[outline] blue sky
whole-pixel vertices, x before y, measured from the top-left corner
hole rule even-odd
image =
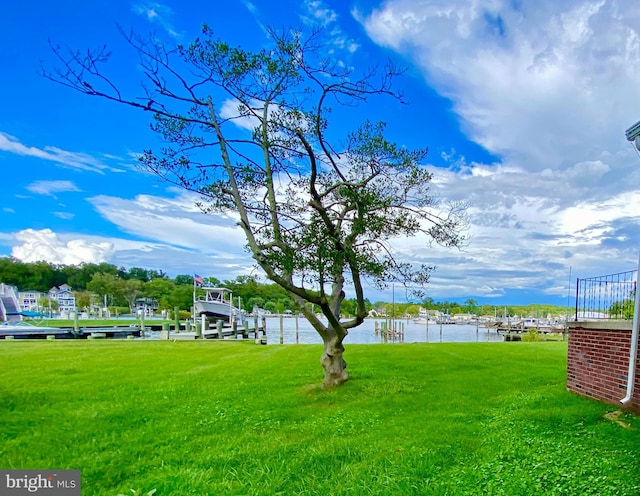
[[[136,89],[140,79],[135,56],[118,32],[117,26],[143,34],[153,32],[167,40],[185,44],[197,36],[204,21],[220,36],[244,47],[262,47],[265,25],[285,28],[315,24],[323,26],[338,57],[358,67],[391,59],[408,68],[399,85],[410,103],[400,107],[386,103],[367,108],[367,117],[387,121],[390,134],[405,146],[430,148],[425,165],[434,171],[434,191],[441,200],[463,200],[469,203],[470,241],[462,250],[425,249],[424,239],[400,239],[392,244],[400,259],[438,266],[426,294],[436,300],[473,298],[487,304],[567,303],[570,277],[591,277],[636,268],[640,243],[640,156],[625,139],[623,131],[640,119],[640,11],[633,2],[608,0],[515,0],[351,1],[157,2],[108,0],[62,2],[9,2],[0,17],[0,65],[3,75],[0,96],[0,161],[3,173],[0,213],[0,256],[68,264],[100,262],[165,270],[170,275],[195,273],[229,279],[252,272],[253,264],[243,247],[243,236],[229,217],[200,214],[192,196],[171,187],[137,168],[136,155],[160,143],[148,127],[149,115],[73,92],[39,76],[40,65],[56,66],[48,43],[82,49],[108,45],[113,55],[106,71],[127,88]],[[369,300],[391,299],[390,290],[383,294],[367,288]],[[396,289],[396,301],[405,296]]]

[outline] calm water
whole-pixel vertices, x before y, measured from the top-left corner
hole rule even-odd
[[[473,325],[460,325],[416,324],[410,320],[395,320],[396,328],[400,329],[404,325],[404,343],[423,342],[435,343],[446,342],[503,342],[505,338],[494,330],[489,331],[482,327],[477,328]],[[297,327],[298,342],[304,344],[321,344],[322,340],[306,319],[293,317],[270,317],[266,319],[268,344],[280,344],[280,322],[282,322],[282,332],[284,344],[296,344],[296,329]],[[378,329],[382,327],[383,320],[373,319],[368,319],[360,326],[351,330],[345,340],[345,344],[372,344],[383,343],[384,339],[379,331],[376,335],[375,326],[377,321]],[[386,341],[390,343],[401,342],[399,337],[394,338],[390,336]]]

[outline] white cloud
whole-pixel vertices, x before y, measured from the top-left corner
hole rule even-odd
[[[454,152],[443,154],[452,169],[434,169],[434,192],[443,199],[468,201],[472,225],[470,245],[458,253],[436,249],[425,250],[410,240],[399,244],[407,257],[440,266],[431,283],[435,294],[481,295],[491,291],[498,295],[510,288],[543,288],[557,292],[566,287],[569,267],[581,277],[626,270],[637,262],[640,170],[637,156],[624,139],[624,130],[638,119],[637,107],[630,103],[640,101],[640,11],[630,4],[613,0],[560,2],[545,0],[532,3],[497,0],[482,2],[467,0],[454,3],[442,0],[419,3],[407,0],[389,0],[368,14],[353,11],[373,41],[396,51],[420,65],[427,83],[450,99],[467,135],[502,159],[494,164],[467,163]]]
[[[246,130],[253,131],[259,124],[259,120],[256,118],[248,115],[246,116],[239,116],[240,114],[239,108],[240,104],[239,100],[226,99],[219,110],[220,116],[224,119],[229,119],[238,127]],[[258,108],[262,105],[259,102],[255,101],[251,103]]]
[[[84,153],[67,151],[53,146],[46,146],[42,148],[27,146],[22,143],[15,137],[0,131],[0,151],[3,151],[23,156],[27,156],[50,161],[69,168],[89,171],[101,174],[111,170],[109,166],[92,156]]]
[[[72,181],[66,180],[56,180],[50,181],[42,180],[40,181],[36,181],[26,186],[26,189],[34,193],[44,195],[55,197],[55,193],[66,192],[76,192],[80,191]]]
[[[306,0],[302,6],[304,11],[303,18],[308,23],[320,26],[325,27],[337,21],[338,17],[337,13],[332,9],[331,9],[323,2],[319,0]]]
[[[106,198],[95,199],[101,206],[102,212],[112,216],[116,222],[123,222],[120,227],[145,239],[140,240],[65,232],[54,232],[49,229],[39,230],[27,229],[6,237],[0,232],[0,240],[13,245],[12,256],[24,262],[45,261],[58,264],[75,265],[82,263],[98,263],[105,262],[127,267],[140,267],[163,270],[170,275],[182,274],[195,272],[213,276],[223,280],[234,280],[237,276],[251,273],[253,269],[252,259],[242,251],[242,239],[238,228],[226,227],[216,230],[214,226],[194,222],[189,218],[196,214],[191,204],[185,204],[181,198],[166,201],[149,197],[129,202]],[[126,220],[126,215],[130,215],[133,220],[129,225]],[[204,218],[204,214],[197,214]]]
[[[173,21],[174,11],[168,6],[158,2],[147,1],[147,2],[134,4],[132,8],[133,12],[147,19],[151,23],[158,24],[171,36],[178,39],[181,35],[174,29]]]
[[[354,39],[347,35],[340,25],[338,13],[327,5],[327,3],[321,0],[306,0],[301,5],[301,18],[302,22],[315,28],[324,28],[329,44],[336,48],[329,49],[329,53],[337,57],[341,65],[346,66],[345,61],[340,60],[343,55],[352,55],[359,49],[359,45]]]
[[[144,239],[153,240],[162,244],[190,249],[194,249],[224,257],[237,257],[236,253],[242,253],[245,242],[244,235],[237,225],[237,220],[224,215],[205,215],[194,204],[198,196],[173,190],[177,195],[171,198],[146,195],[139,195],[130,200],[102,195],[88,199],[103,217],[114,224],[121,230]]]
[[[49,229],[37,230],[27,229],[14,234],[15,239],[21,244],[13,247],[12,256],[24,262],[48,261],[55,264],[76,265],[84,262],[89,263],[106,262],[113,253],[113,244],[105,242],[92,243],[82,239],[61,240],[58,235]]]
[[[455,110],[462,118],[465,129],[473,140],[508,160],[521,161],[530,170],[557,167],[568,158],[578,161],[590,160],[605,147],[613,152],[624,144],[623,131],[637,119],[636,108],[628,102],[638,101],[640,94],[640,37],[637,27],[640,23],[640,12],[633,4],[611,0],[594,2],[542,0],[534,3],[495,0],[481,4],[472,0],[457,1],[454,8],[448,0],[419,3],[407,0],[390,0],[366,16],[355,12],[373,40],[407,55],[421,66],[429,83],[453,101]]]
[[[62,212],[56,211],[58,212],[52,212],[52,216],[53,215],[64,220],[72,220],[75,216],[75,214],[68,212]]]

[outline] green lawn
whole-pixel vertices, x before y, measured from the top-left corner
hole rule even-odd
[[[566,343],[495,343],[348,345],[346,355],[352,380],[338,390],[321,390],[320,345],[258,346],[252,342],[80,341],[0,342],[0,469],[82,469],[83,495],[142,494],[155,488],[160,495],[296,495],[380,495],[427,494],[450,495],[639,495],[640,491],[640,418],[625,414],[621,419],[633,428],[629,429],[602,417],[615,408],[566,392]]]

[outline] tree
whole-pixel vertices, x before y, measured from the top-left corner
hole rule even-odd
[[[83,53],[52,47],[61,64],[58,69],[43,72],[45,77],[85,94],[104,98],[154,114],[152,127],[168,144],[157,153],[147,149],[140,160],[149,170],[169,182],[200,195],[199,205],[204,212],[225,212],[235,217],[246,238],[248,251],[269,279],[287,290],[323,341],[324,386],[340,385],[348,379],[343,342],[349,330],[361,324],[366,316],[364,282],[367,278],[380,288],[392,280],[419,287],[427,283],[432,266],[417,267],[397,259],[387,243],[394,238],[419,235],[448,247],[458,247],[463,241],[464,205],[439,206],[428,191],[432,176],[421,164],[428,149],[408,150],[385,138],[385,123],[364,121],[347,133],[341,127],[345,119],[330,120],[333,105],[348,109],[350,118],[357,114],[350,109],[379,96],[402,99],[391,85],[402,72],[392,64],[360,72],[325,56],[333,51],[322,45],[322,33],[278,32],[269,29],[268,47],[253,53],[215,38],[211,29],[205,24],[202,37],[187,45],[168,46],[155,35],[144,38],[122,33],[138,56],[145,79],[141,96],[128,96],[101,69],[110,56],[106,48]],[[351,284],[357,302],[354,317],[340,320],[346,285]],[[312,313],[306,303],[312,303],[326,318],[326,324]]]
[[[174,280],[176,285],[181,286],[181,285],[185,285],[192,286],[193,284],[193,276],[191,275],[184,274],[180,274],[176,276]]]
[[[125,299],[130,309],[132,309],[135,307],[137,298],[141,293],[141,289],[143,284],[140,280],[136,278],[137,279],[120,280],[116,291],[117,296]]]
[[[73,291],[74,296],[76,301],[76,306],[79,310],[84,311],[91,311],[91,292],[84,290],[82,291]]]
[[[249,311],[253,311],[254,307],[260,308],[263,308],[265,304],[265,299],[261,297],[250,297],[246,302],[246,307]]]
[[[164,278],[167,276],[161,271],[150,269],[146,269],[138,267],[133,267],[128,270],[127,277],[129,279],[136,279],[143,283],[148,282],[156,278]]]
[[[170,294],[175,288],[175,283],[173,280],[164,278],[154,278],[154,279],[144,284],[142,288],[142,294],[147,297],[154,299],[160,304],[162,299]],[[192,287],[190,287],[190,293],[192,296]],[[166,307],[167,302],[165,302]]]
[[[94,274],[91,280],[87,285],[87,290],[88,290],[99,295],[101,300],[101,304],[105,301],[105,297],[110,296],[112,297],[118,293],[119,283],[120,280],[115,274],[98,272]]]
[[[52,311],[55,312],[59,309],[59,302],[56,300],[47,296],[42,296],[38,301],[38,307],[43,311],[47,311],[51,314]]]
[[[472,314],[476,314],[478,311],[478,304],[477,300],[473,299],[466,299],[464,303],[464,312],[467,313]]]
[[[176,286],[172,289],[168,298],[168,306],[172,309],[177,306],[182,310],[190,310],[193,303],[193,288],[192,284],[188,285],[184,284],[180,285],[176,284]]]
[[[425,297],[422,302],[422,306],[426,309],[437,309],[437,306],[434,301],[433,298],[429,297]]]
[[[620,301],[617,301],[610,305],[608,312],[610,318],[616,318],[628,320],[632,320],[634,316],[635,297],[635,293],[636,289],[629,292],[629,297]]]

